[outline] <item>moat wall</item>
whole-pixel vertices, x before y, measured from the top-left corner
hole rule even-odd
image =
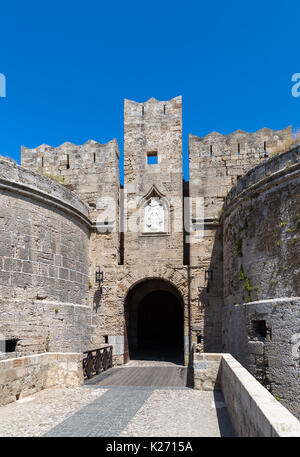
[[[230,192],[225,201],[223,214],[221,220],[223,225],[224,283],[223,332],[223,350],[232,354],[267,388],[299,418],[300,414],[299,394],[300,390],[299,364],[300,318],[300,209],[300,147],[296,146],[290,150],[274,157],[250,170]]]
[[[88,304],[89,262],[89,223],[86,206],[69,190],[44,177],[23,168],[7,160],[0,160],[0,199],[1,203],[0,226],[0,311],[1,315],[0,332],[5,340],[17,339],[17,343],[15,353],[19,355],[50,351],[80,352],[89,346],[91,322],[90,312]]]

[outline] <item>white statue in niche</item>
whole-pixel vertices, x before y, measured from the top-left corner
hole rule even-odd
[[[144,220],[145,232],[164,232],[164,208],[157,198],[152,198],[145,207],[144,214]]]

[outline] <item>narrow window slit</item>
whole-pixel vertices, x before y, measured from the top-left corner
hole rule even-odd
[[[240,155],[240,144],[238,142],[238,155]]]
[[[66,168],[69,169],[70,167],[69,158],[69,154],[67,154],[67,163]]]
[[[142,116],[144,116],[144,106],[142,106]]]
[[[212,149],[212,145],[210,145],[210,156],[212,159],[212,151],[213,153]]]
[[[264,145],[264,156],[267,157],[268,157],[267,150],[267,143],[265,140]]]
[[[94,163],[96,163],[96,153],[94,151]]]

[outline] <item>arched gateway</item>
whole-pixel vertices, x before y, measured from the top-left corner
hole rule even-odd
[[[127,294],[125,302],[125,338],[124,359],[125,363],[131,359],[158,360],[173,361],[179,363],[183,363],[184,355],[184,337],[183,300],[179,291],[168,281],[157,278],[141,280],[131,288]]]

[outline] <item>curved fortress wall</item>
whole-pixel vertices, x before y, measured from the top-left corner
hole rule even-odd
[[[88,302],[89,260],[89,224],[87,208],[71,191],[44,177],[23,168],[7,160],[0,160],[0,199],[1,203],[0,224],[1,235],[0,240],[0,304],[1,322],[0,327],[1,339],[17,340],[16,354],[30,354],[35,352],[60,351],[80,352],[89,346],[91,321]]]
[[[117,141],[113,140],[105,144],[100,144],[92,139],[81,145],[77,145],[67,142],[57,147],[42,145],[34,149],[22,148],[22,165],[56,180],[75,192],[87,206],[89,218],[91,222],[90,243],[89,252],[90,280],[89,299],[92,315],[92,326],[93,330],[91,342],[91,347],[98,347],[106,341],[106,336],[121,333],[116,328],[122,326],[122,310],[116,310],[116,270],[120,261],[119,206],[119,151]],[[101,288],[95,282],[95,272],[99,266],[104,273],[104,281]],[[118,353],[115,347],[114,354]]]
[[[223,216],[224,284],[223,339],[223,350],[229,352],[248,368],[250,372],[287,406],[296,416],[300,417],[300,367],[299,363],[300,319],[300,147],[296,146],[289,151],[276,156],[249,171],[230,192],[225,202]]]
[[[270,154],[277,147],[284,149],[284,144],[291,140],[291,127],[276,131],[266,128],[253,133],[249,133],[239,130],[228,135],[222,135],[216,132],[211,133],[202,138],[193,135],[189,135],[190,181],[190,197],[194,200],[192,217],[197,231],[197,220],[201,228],[201,214],[196,214],[196,199],[203,198],[204,210],[204,226],[203,237],[197,241],[196,231],[190,235],[193,241],[190,247],[190,261],[192,273],[196,275],[194,291],[195,297],[192,313],[196,316],[196,310],[200,308],[201,320],[197,322],[203,336],[203,349],[207,352],[217,352],[222,350],[222,326],[221,313],[223,302],[223,249],[222,228],[219,223],[219,217],[227,194],[240,178],[252,167],[266,160],[266,153]],[[212,270],[212,280],[208,283],[205,279],[205,270]]]

